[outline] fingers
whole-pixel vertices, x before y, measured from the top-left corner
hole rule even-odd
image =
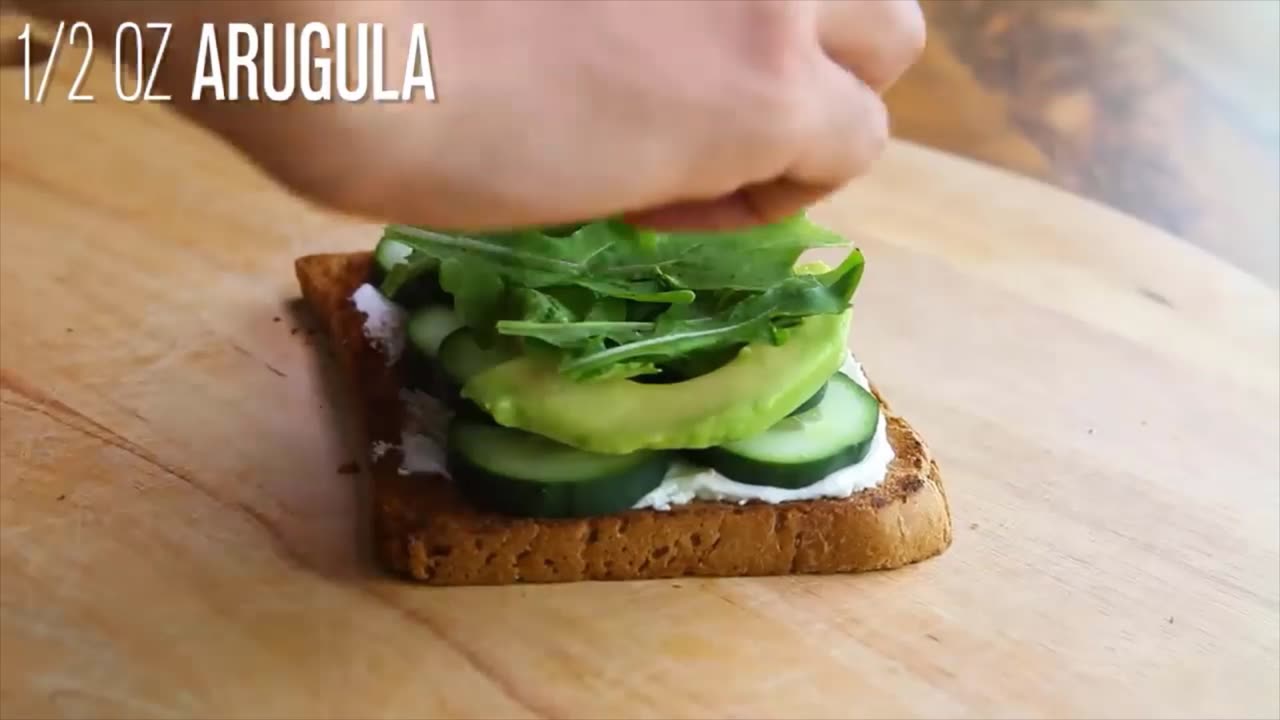
[[[743,193],[751,212],[759,221],[770,222],[788,216],[808,206],[867,171],[883,152],[890,134],[887,110],[879,94],[897,80],[918,57],[924,42],[924,21],[915,0],[869,0],[819,3],[819,37],[824,53],[815,60],[803,127],[794,159],[777,180],[745,188]]]
[[[780,85],[784,102],[763,114],[775,123],[763,139],[745,147],[777,149],[771,154],[774,171],[743,173],[754,178],[734,191],[717,197],[698,196],[627,217],[633,222],[658,229],[726,230],[775,221],[801,211],[867,171],[884,150],[889,136],[888,113],[880,96],[918,59],[925,42],[924,20],[916,0],[829,0],[808,6],[818,13],[810,17],[812,61],[791,66],[799,72]]]
[[[924,17],[916,0],[839,0],[819,3],[819,40],[823,48],[832,59],[847,68],[878,93],[883,93],[918,60],[927,40]]]
[[[650,210],[623,215],[625,221],[639,227],[662,231],[699,231],[714,232],[735,230],[754,226],[762,222],[745,193],[740,191],[718,199],[674,203]]]
[[[780,180],[747,187],[730,195],[712,200],[676,203],[653,210],[631,214],[624,217],[626,221],[637,226],[662,231],[730,231],[779,221],[808,207],[829,193],[831,188],[804,185],[785,180]]]
[[[809,96],[809,105],[803,133],[796,145],[795,155],[780,177],[810,191],[837,188],[865,172],[880,155],[889,139],[888,112],[879,95],[857,77],[827,58],[821,57],[816,60],[815,78]],[[765,193],[781,202],[785,198],[805,191],[798,188],[786,188]]]
[[[790,162],[778,170],[773,180],[749,184],[726,196],[674,203],[629,216],[628,221],[655,229],[680,230],[730,230],[779,220],[806,208],[866,171],[882,153],[889,136],[887,111],[879,96],[856,77],[826,57],[820,57],[816,80],[803,95],[804,109],[797,114],[801,118],[794,124]]]
[[[744,188],[743,195],[756,223],[772,223],[793,215],[809,207],[830,193],[835,187],[824,185],[810,185],[784,179],[778,181]]]

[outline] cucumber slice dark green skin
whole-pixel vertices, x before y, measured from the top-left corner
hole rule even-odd
[[[877,399],[847,376],[838,373],[830,381],[821,402],[807,412],[787,418],[760,435],[730,444],[692,453],[697,461],[712,468],[729,479],[743,483],[797,489],[816,483],[832,473],[862,460],[870,449],[879,420],[880,408]]]
[[[509,359],[511,356],[500,347],[484,348],[479,345],[470,330],[464,327],[448,334],[440,345],[438,354],[433,358],[427,358],[416,342],[410,342],[405,372],[418,374],[420,383],[429,386],[429,392],[443,401],[451,408],[459,419],[472,419],[492,423],[492,417],[472,401],[462,397],[460,391],[466,380],[474,375]]]
[[[792,417],[806,412],[816,407],[821,402],[825,395],[829,383],[824,383],[815,394],[790,413],[787,417]]]
[[[624,455],[609,455],[582,451],[527,432],[473,421],[456,420],[451,427],[448,443],[448,470],[465,496],[479,507],[495,512],[523,517],[564,518],[605,515],[626,510],[661,483],[670,466],[671,455],[665,452],[645,451]]]
[[[397,264],[406,260],[413,251],[409,246],[395,240],[383,237],[377,244],[374,251],[374,259],[380,278],[384,276]]]
[[[445,375],[459,388],[475,375],[510,359],[512,356],[499,347],[484,348],[479,345],[471,331],[465,327],[450,333],[440,345],[438,361]]]
[[[402,307],[414,308],[429,304],[438,304],[449,301],[451,297],[440,288],[437,274],[433,269],[414,276],[399,288],[392,299]],[[371,282],[379,287],[393,267],[406,259],[411,251],[410,247],[390,238],[381,238],[374,250],[374,261]]]
[[[437,356],[444,341],[454,332],[466,326],[460,318],[450,307],[438,305],[429,305],[413,311],[408,320],[406,332],[410,345],[426,357],[432,358]]]
[[[432,359],[426,357],[410,346],[405,351],[401,356],[397,365],[396,370],[400,384],[408,389],[426,392],[441,399],[445,399],[445,393],[450,391],[449,384],[439,367]]]
[[[397,370],[402,385],[408,389],[426,392],[449,407],[458,419],[472,419],[492,423],[492,418],[473,402],[460,396],[460,388],[445,373],[437,359],[429,358],[410,346],[401,358]]]
[[[456,399],[457,389],[453,387],[437,361],[438,351],[444,340],[461,326],[461,322],[449,307],[438,305],[428,305],[412,312],[408,320],[406,333],[409,341],[398,368],[402,384],[412,389],[425,391],[448,402]]]

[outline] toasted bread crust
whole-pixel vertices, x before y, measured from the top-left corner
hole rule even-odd
[[[378,557],[389,569],[417,580],[438,585],[460,585],[641,579],[686,576],[742,576],[853,572],[895,568],[932,557],[948,548],[952,538],[950,513],[938,468],[921,438],[905,420],[893,414],[881,398],[896,456],[882,485],[841,500],[816,500],[780,504],[696,502],[667,511],[637,510],[602,517],[560,520],[515,518],[479,511],[462,499],[450,480],[433,474],[399,475],[399,450],[372,457],[374,532]],[[363,336],[364,317],[349,301],[354,290],[369,277],[371,253],[311,255],[297,259],[295,269],[305,300],[326,327],[341,365],[359,401],[369,442],[383,441],[398,446],[402,414],[396,370]]]

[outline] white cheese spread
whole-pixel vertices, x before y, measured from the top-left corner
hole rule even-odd
[[[447,405],[428,393],[416,390],[402,388],[399,393],[403,411],[402,416],[403,429],[407,432],[426,436],[441,444],[445,442],[453,414]]]
[[[383,441],[375,441],[371,447],[372,456],[375,461],[394,448],[400,447],[402,456],[398,474],[409,475],[415,473],[433,473],[447,476],[445,457],[441,445],[431,437],[405,430],[401,434],[401,443],[397,445]]]
[[[405,430],[401,434],[401,443],[397,445],[383,441],[375,441],[371,447],[371,454],[375,461],[394,448],[399,447],[401,451],[401,464],[397,470],[400,475],[408,475],[416,473],[428,473],[448,476],[445,458],[441,443],[427,435]]]
[[[385,353],[387,365],[392,365],[397,361],[404,347],[405,341],[405,325],[408,315],[400,306],[389,300],[370,284],[364,283],[354,292],[351,299],[358,311],[365,315],[364,332],[365,336]]]
[[[664,510],[696,500],[744,503],[754,500],[771,504],[821,498],[846,498],[859,491],[879,485],[884,479],[895,454],[887,436],[886,422],[882,412],[868,454],[859,462],[836,471],[822,480],[803,488],[791,489],[742,483],[731,480],[712,469],[683,462],[674,463],[661,484],[637,502],[634,507]],[[867,378],[853,355],[849,354],[840,371],[866,389],[870,390]]]
[[[402,389],[400,395],[403,410],[402,421],[402,463],[399,471],[401,475],[421,472],[447,475],[444,449],[449,424],[452,419],[452,412],[442,403],[430,394],[416,390]]]
[[[398,473],[402,475],[407,475],[415,473],[430,473],[447,475],[445,458],[441,445],[428,435],[407,432],[402,432],[402,461]]]
[[[375,462],[385,454],[396,446],[390,443],[383,441],[374,441],[371,446],[372,458]]]
[[[846,498],[859,491],[880,485],[895,454],[887,438],[886,420],[881,414],[867,456],[856,464],[840,469],[818,482],[802,488],[792,489],[735,482],[712,469],[681,461],[674,463],[661,484],[637,502],[634,507],[664,510],[696,500],[744,503],[751,501],[777,503],[824,498]],[[401,398],[405,414],[401,440],[402,459],[399,474],[426,473],[447,474],[443,448],[451,413],[440,401],[426,393],[402,389]],[[396,304],[388,300],[372,285],[364,284],[351,296],[355,305],[366,317],[364,335],[386,351],[388,364],[393,364],[404,349],[406,312]],[[860,365],[850,352],[840,371],[869,391],[869,383]],[[391,444],[380,441],[373,444],[372,453],[375,460],[392,448]]]
[[[444,448],[448,425],[453,415],[441,402],[429,394],[420,391],[401,389],[400,396],[403,410],[400,444],[396,445],[385,441],[372,442],[371,453],[375,461],[394,448],[399,447],[401,451],[401,464],[398,470],[399,474],[428,473],[448,476]]]

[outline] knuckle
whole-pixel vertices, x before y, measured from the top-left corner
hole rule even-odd
[[[725,34],[735,38],[734,54],[742,60],[733,73],[720,76],[721,96],[729,104],[713,123],[712,133],[720,135],[714,145],[718,156],[732,155],[737,169],[733,177],[740,183],[744,176],[763,179],[776,174],[801,145],[821,127],[821,72],[817,61],[823,58],[816,39],[816,4],[790,0],[724,4],[739,24],[739,32]]]
[[[779,221],[811,205],[830,192],[831,187],[807,185],[798,185],[786,180],[781,180],[748,188],[744,198],[759,221],[767,223]]]
[[[706,139],[693,170],[706,184],[704,191],[711,196],[731,192],[746,184],[771,179],[784,172],[786,168],[822,131],[821,96],[811,81],[801,82],[777,83],[754,94],[750,101],[707,128]]]
[[[770,137],[778,146],[788,147],[803,142],[820,128],[821,107],[825,98],[820,95],[821,86],[816,80],[806,77],[802,80],[797,78],[793,81],[777,88],[770,99],[768,111],[770,120]]]
[[[755,70],[773,82],[785,82],[803,71],[806,54],[804,50],[806,44],[811,44],[813,21],[803,12],[808,6],[802,3],[782,2],[747,3],[746,29],[742,51],[752,64]]]
[[[756,149],[754,162],[751,167],[745,168],[750,180],[758,181],[770,178],[783,171],[817,139],[823,135],[822,119],[823,114],[817,106],[819,102],[812,92],[807,94],[787,91],[779,93],[772,98],[767,113],[768,122],[759,128],[751,142]]]
[[[877,102],[873,107],[872,111],[867,114],[866,124],[856,143],[854,162],[857,174],[863,172],[879,158],[888,144],[890,137],[890,130],[888,114],[886,109],[882,103]]]

